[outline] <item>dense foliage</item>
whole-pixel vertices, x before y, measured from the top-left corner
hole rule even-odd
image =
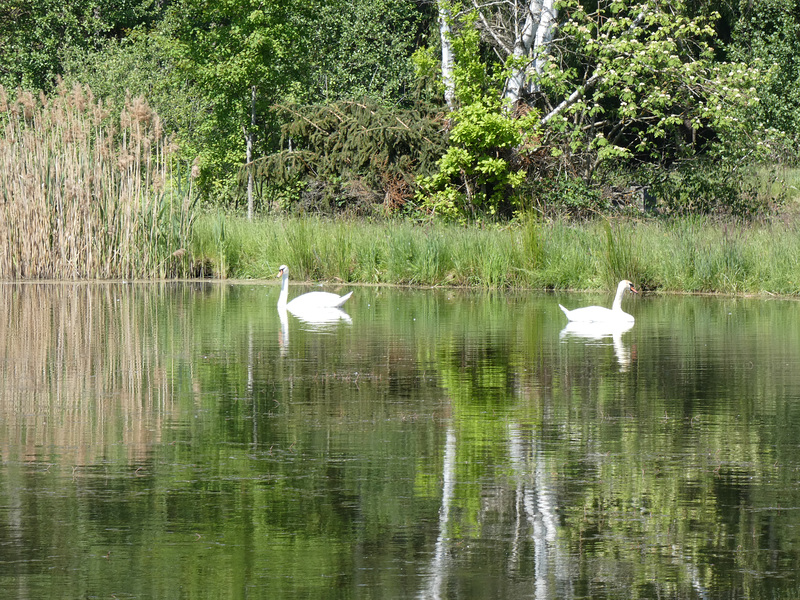
[[[64,73],[63,58],[66,52],[89,51],[102,48],[106,42],[125,37],[131,28],[155,23],[164,17],[163,3],[155,0],[73,0],[66,2],[59,0],[4,0],[0,6],[0,85],[13,89],[17,87],[28,89],[49,91],[55,85],[57,76]]]
[[[764,173],[763,165],[792,164],[800,111],[796,32],[800,15],[800,0],[729,1],[669,0],[563,0],[552,5],[558,12],[551,40],[533,55],[510,51],[506,44],[520,25],[501,3],[400,0],[259,1],[154,0],[8,1],[0,5],[0,81],[8,90],[53,91],[60,78],[80,82],[121,110],[127,96],[144,95],[179,141],[181,161],[194,164],[200,190],[211,205],[243,205],[246,175],[255,177],[256,205],[263,210],[337,210],[367,201],[383,210],[402,210],[466,220],[510,217],[531,210],[587,213],[601,210],[632,184],[651,187],[664,210],[744,213],[766,209],[777,194],[760,195],[752,176]],[[445,105],[439,61],[443,43],[455,48],[453,112]],[[508,78],[527,69],[534,58],[538,68],[528,73],[528,92],[512,105],[507,103]],[[445,9],[451,34],[440,36],[439,9]],[[687,197],[686,188],[703,191],[703,198]]]
[[[420,177],[418,197],[421,207],[431,213],[450,219],[468,218],[475,219],[485,215],[509,217],[519,206],[519,198],[513,192],[525,180],[525,173],[515,165],[514,156],[523,142],[537,130],[537,111],[532,111],[520,117],[505,110],[501,100],[502,82],[486,67],[480,51],[479,31],[474,27],[475,13],[467,16],[465,29],[453,41],[453,53],[457,62],[453,74],[455,99],[460,107],[451,114],[452,123],[448,148],[438,163],[438,173]]]
[[[474,210],[457,210],[457,206],[473,207],[474,186],[496,181],[503,184],[500,192],[485,205],[484,215],[502,211],[503,207],[549,209],[540,192],[542,180],[555,181],[566,199],[580,186],[610,190],[616,181],[625,189],[633,183],[667,190],[673,172],[685,175],[686,171],[722,169],[730,178],[734,194],[741,192],[746,170],[742,168],[743,152],[755,163],[765,155],[753,142],[763,134],[747,115],[758,102],[756,86],[762,73],[743,64],[716,62],[712,43],[715,33],[708,16],[692,16],[680,1],[636,3],[563,1],[558,5],[560,23],[553,43],[536,50],[541,69],[529,73],[529,96],[510,106],[500,103],[501,90],[510,86],[497,76],[513,72],[519,59],[514,56],[493,65],[484,60],[484,71],[474,65],[475,50],[463,52],[463,43],[481,29],[485,43],[500,47],[512,34],[494,12],[488,14],[479,6],[465,17],[453,18],[454,88],[459,104],[454,114],[456,129],[471,121],[474,129],[501,123],[518,138],[493,143],[489,130],[477,137],[482,144],[475,156],[455,148],[459,141],[453,135],[449,153],[443,159],[433,198],[439,207],[474,218]],[[730,210],[728,193],[705,199],[702,208]],[[672,192],[661,198],[666,209],[683,211],[691,208]],[[476,100],[474,80],[495,82],[495,86]],[[555,204],[562,210],[587,204],[573,201]],[[586,209],[597,210],[602,204],[590,201]],[[737,172],[725,167],[735,163]]]
[[[729,47],[731,59],[747,62],[766,70],[767,76],[758,90],[760,101],[753,115],[759,123],[794,138],[800,130],[800,97],[795,92],[800,81],[800,37],[797,32],[800,21],[800,4],[795,0],[759,0],[759,2],[743,3],[743,12],[734,25],[734,38]]]

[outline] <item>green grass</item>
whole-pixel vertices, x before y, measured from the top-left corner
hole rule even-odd
[[[611,289],[619,279],[628,278],[646,289],[668,291],[800,295],[800,230],[796,224],[779,222],[736,226],[700,217],[671,220],[570,222],[532,222],[504,227],[472,228],[449,225],[418,225],[403,221],[371,222],[342,220],[271,218],[249,222],[237,216],[199,216],[194,229],[193,260],[209,262],[220,277],[261,279],[273,277],[281,263],[289,265],[295,279],[430,286],[468,286],[486,288],[555,289]]]

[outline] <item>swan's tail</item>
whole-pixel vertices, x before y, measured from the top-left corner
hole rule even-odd
[[[352,291],[341,297],[341,299],[334,306],[337,308],[339,308],[349,299],[353,292]]]
[[[570,316],[570,311],[563,306],[564,305],[559,304],[559,306],[564,313],[567,317],[569,320]]]

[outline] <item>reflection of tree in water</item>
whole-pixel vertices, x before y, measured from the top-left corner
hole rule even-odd
[[[0,423],[4,455],[17,465],[52,448],[53,472],[18,476],[8,470],[6,496],[26,535],[24,507],[47,502],[37,488],[61,466],[61,486],[51,502],[54,515],[69,493],[79,527],[53,535],[70,547],[79,533],[112,531],[122,517],[148,523],[177,563],[195,560],[194,544],[185,555],[170,541],[175,523],[225,533],[242,562],[218,563],[218,572],[249,573],[256,555],[275,572],[329,587],[321,571],[405,586],[424,597],[464,596],[562,598],[573,596],[695,598],[726,590],[764,590],[764,581],[793,561],[798,540],[796,474],[800,451],[787,424],[797,423],[798,362],[800,331],[736,322],[736,306],[719,316],[693,301],[694,314],[676,308],[675,321],[642,318],[621,339],[631,351],[630,368],[624,372],[612,340],[560,339],[561,321],[542,326],[547,311],[538,309],[520,317],[507,300],[453,301],[436,292],[419,292],[419,303],[398,294],[375,306],[391,316],[369,322],[366,310],[354,315],[353,324],[319,333],[291,319],[291,343],[281,351],[282,324],[264,290],[216,283],[198,290],[168,284],[45,286],[23,284],[0,287],[6,311],[0,326],[6,378],[1,382]],[[196,558],[198,569],[206,569],[224,548],[216,546]],[[279,544],[289,536],[294,549],[285,553]],[[74,464],[84,465],[73,481],[69,475]]]
[[[439,350],[438,361],[442,383],[452,403],[452,420],[448,428],[443,460],[439,534],[420,598],[447,598],[448,584],[461,577],[471,562],[505,565],[503,581],[493,580],[486,589],[506,597],[535,592],[535,598],[568,598],[572,596],[568,554],[558,538],[558,500],[550,475],[552,469],[542,450],[538,427],[522,427],[518,421],[519,379],[516,375],[521,357],[519,351],[489,335],[478,342],[474,334],[467,342],[452,336]],[[465,549],[482,539],[493,540],[476,553]],[[535,412],[525,416],[538,420],[542,415]]]
[[[772,475],[762,453],[771,436],[759,420],[743,430],[739,418],[752,413],[754,397],[767,399],[758,411],[769,414],[771,398],[781,397],[780,387],[797,383],[779,367],[796,360],[797,349],[784,348],[785,359],[746,381],[760,343],[765,357],[775,353],[768,336],[742,344],[738,330],[686,319],[662,334],[643,324],[628,332],[568,333],[563,341],[554,340],[549,360],[493,336],[466,341],[453,335],[440,344],[437,355],[441,381],[453,405],[451,433],[456,449],[445,451],[444,467],[454,471],[446,478],[455,492],[441,495],[450,523],[440,525],[448,552],[432,565],[421,596],[433,597],[433,583],[442,591],[474,562],[497,563],[491,555],[509,522],[508,515],[515,514],[514,538],[505,549],[508,576],[535,583],[537,598],[631,592],[646,596],[710,597],[714,590],[739,589],[741,578],[727,579],[739,568],[733,543],[742,543],[742,515],[732,506],[751,503],[756,481]],[[777,531],[770,517],[747,511],[752,531],[764,532],[746,542],[752,551],[741,557],[754,574],[768,571],[763,550],[771,544],[763,536]],[[735,503],[724,490],[719,478],[738,471]],[[506,468],[516,476],[508,485],[498,485],[498,473]],[[704,402],[706,394],[717,402],[727,397],[732,404],[725,408]]]

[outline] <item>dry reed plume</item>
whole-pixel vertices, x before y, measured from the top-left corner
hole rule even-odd
[[[164,132],[160,120],[143,99],[128,100],[116,119],[111,108],[93,96],[90,89],[78,86],[68,91],[62,84],[54,97],[36,96],[21,90],[14,101],[9,101],[6,90],[0,87],[0,268],[0,279],[31,278],[75,279],[86,278],[143,278],[182,275],[188,265],[185,253],[192,223],[190,193],[173,174],[175,146]]]

